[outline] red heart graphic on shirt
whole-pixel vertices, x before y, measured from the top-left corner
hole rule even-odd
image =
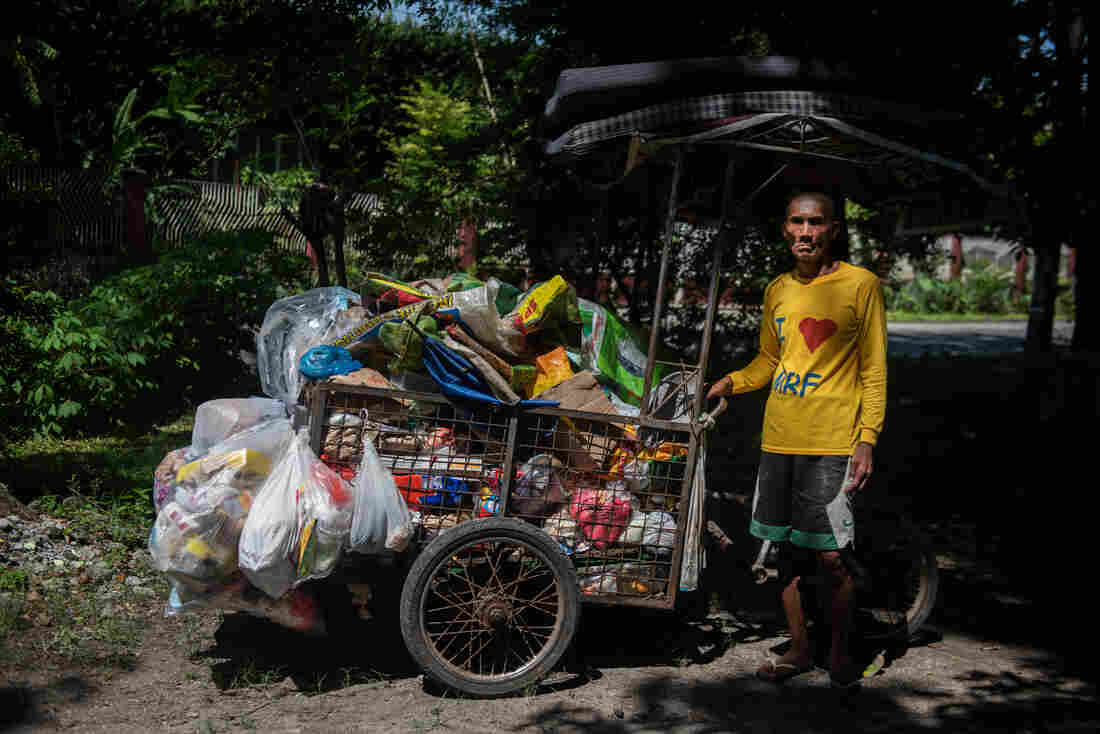
[[[802,334],[807,345],[812,354],[819,346],[831,337],[837,330],[837,324],[833,321],[829,319],[818,320],[811,317],[806,317],[799,324],[799,330]]]

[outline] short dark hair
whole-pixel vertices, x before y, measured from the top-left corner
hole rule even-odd
[[[787,198],[785,210],[789,210],[790,204],[796,199],[802,197],[815,197],[820,199],[826,203],[829,209],[828,216],[832,219],[837,218],[837,210],[836,201],[832,195],[824,191],[817,189],[809,189],[805,190],[796,190]]]

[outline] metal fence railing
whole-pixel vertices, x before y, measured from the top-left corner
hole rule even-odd
[[[8,239],[18,243],[16,255],[41,255],[49,251],[72,252],[85,257],[117,255],[125,241],[126,223],[119,189],[111,186],[105,172],[93,169],[65,169],[27,166],[0,169],[0,202],[3,206],[4,224]]]

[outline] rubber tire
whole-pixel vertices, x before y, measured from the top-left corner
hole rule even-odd
[[[439,536],[423,549],[412,566],[402,589],[400,609],[401,629],[409,653],[425,673],[446,687],[479,698],[494,698],[510,695],[536,684],[550,673],[572,643],[581,616],[579,582],[574,567],[559,545],[543,532],[528,523],[513,518],[485,518],[465,522]],[[520,674],[504,675],[488,680],[484,677],[464,676],[460,670],[437,657],[425,635],[421,622],[423,615],[422,605],[427,585],[441,562],[449,558],[461,547],[497,538],[523,543],[532,549],[553,574],[564,598],[560,629],[535,660],[535,664],[528,664]]]
[[[927,621],[933,610],[937,601],[939,586],[939,575],[936,555],[931,548],[925,547],[920,552],[922,558],[921,579],[921,590],[916,601],[906,613],[908,635],[913,638]]]
[[[931,544],[923,534],[901,515],[883,510],[871,510],[863,519],[857,513],[856,524],[856,556],[873,569],[874,562],[872,558],[864,559],[861,555],[861,530],[865,532],[862,538],[864,549],[868,544],[873,549],[884,544],[883,535],[890,533],[895,528],[903,528],[905,536],[911,540],[912,554],[920,559],[919,588],[916,598],[906,611],[906,632],[912,638],[926,623],[936,604],[939,590],[939,577],[937,559]]]

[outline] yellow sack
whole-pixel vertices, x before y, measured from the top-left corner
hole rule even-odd
[[[536,378],[534,383],[527,398],[532,398],[574,376],[569,360],[564,347],[559,347],[536,358]]]
[[[511,315],[512,322],[521,333],[526,334],[538,329],[556,299],[568,290],[568,284],[560,275],[556,275],[550,280],[537,287],[522,299]]]

